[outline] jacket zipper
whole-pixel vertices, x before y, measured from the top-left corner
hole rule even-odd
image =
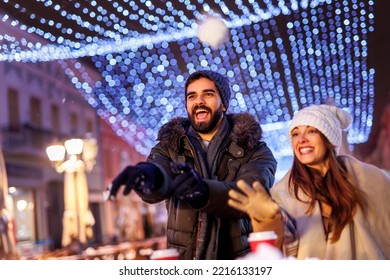
[[[197,231],[196,238],[195,251],[194,260],[195,260],[198,254],[199,246],[200,231],[201,227],[201,212],[198,212],[198,218]]]

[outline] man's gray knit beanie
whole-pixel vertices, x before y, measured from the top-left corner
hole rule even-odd
[[[193,72],[195,73],[191,74],[188,80],[190,80],[192,76],[199,75],[203,75],[207,77],[209,79],[214,82],[220,93],[221,98],[222,102],[226,109],[228,109],[230,101],[231,93],[230,85],[229,81],[227,77],[222,75],[217,72],[209,70],[200,70],[202,71]]]

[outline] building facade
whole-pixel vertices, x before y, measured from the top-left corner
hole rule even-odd
[[[146,160],[145,156],[139,153],[130,145],[115,133],[111,127],[97,115],[96,111],[85,99],[83,95],[74,85],[66,74],[62,63],[54,60],[47,62],[24,63],[20,62],[0,62],[0,143],[4,156],[8,180],[11,211],[14,217],[16,242],[20,250],[28,255],[32,248],[42,244],[48,245],[51,250],[61,248],[62,230],[62,222],[64,210],[64,174],[56,172],[46,154],[46,148],[53,144],[62,143],[69,138],[83,138],[90,134],[97,140],[98,148],[96,163],[91,172],[87,173],[88,193],[89,205],[95,220],[91,245],[108,243],[114,240],[119,241],[140,240],[156,234],[150,227],[154,225],[154,214],[161,212],[161,206],[146,205],[134,194],[124,197],[119,195],[117,202],[105,202],[102,193],[116,175],[127,165]],[[99,79],[100,74],[83,62],[83,67],[93,79]],[[29,37],[34,36],[19,30],[12,30],[15,37]],[[8,27],[0,23],[0,30],[7,34],[12,34]]]
[[[19,246],[44,243],[50,245],[52,249],[61,247],[62,221],[64,206],[64,176],[55,171],[47,157],[45,150],[47,146],[72,138],[84,138],[88,133],[97,139],[100,139],[100,118],[69,79],[60,63],[56,61],[46,62],[27,63],[15,62],[0,62],[0,124],[1,146],[3,151],[8,178],[9,192],[12,200],[16,240]],[[91,209],[96,221],[94,228],[94,239],[90,242],[100,242],[103,238],[101,215],[103,208],[102,190],[104,189],[101,154],[99,150],[97,160],[93,169],[87,176]],[[16,37],[33,36],[20,30],[16,33],[12,30]],[[6,34],[10,34],[10,30],[0,22],[0,29]]]
[[[15,233],[17,242],[38,242],[42,240],[51,240],[54,247],[60,247],[62,214],[64,209],[63,180],[63,174],[58,174],[51,165],[45,152],[46,147],[54,143],[70,138],[83,138],[88,132],[96,138],[100,137],[99,126],[99,118],[94,110],[83,98],[70,82],[63,72],[60,65],[56,62],[36,63],[1,62],[0,67],[0,123],[2,138],[2,143],[8,178],[10,193],[13,200],[16,229]],[[93,199],[97,194],[101,194],[103,177],[101,160],[98,155],[97,163],[88,177],[88,183],[91,200],[91,209],[97,221],[99,221],[99,200]],[[96,228],[96,238],[100,238],[102,231]]]

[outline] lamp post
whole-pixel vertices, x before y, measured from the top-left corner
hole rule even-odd
[[[62,221],[63,225],[62,240],[62,246],[75,245],[77,250],[80,250],[82,245],[87,243],[87,239],[92,238],[92,227],[95,222],[92,213],[89,208],[88,195],[88,189],[86,176],[86,172],[91,171],[95,163],[97,152],[97,146],[96,139],[90,137],[85,139],[77,139],[75,138],[64,141],[64,145],[54,145],[47,147],[46,152],[53,166],[58,173],[64,173],[64,204],[65,208]]]

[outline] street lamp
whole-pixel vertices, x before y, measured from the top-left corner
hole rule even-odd
[[[58,173],[64,173],[64,204],[65,208],[62,221],[63,225],[62,242],[63,247],[76,244],[78,250],[82,249],[79,246],[87,243],[87,240],[93,237],[92,227],[95,223],[93,215],[89,208],[88,197],[88,189],[86,176],[86,172],[90,172],[95,164],[97,153],[97,146],[96,139],[89,137],[85,139],[74,138],[65,141],[63,145],[54,145],[47,147],[46,152],[53,166]]]

